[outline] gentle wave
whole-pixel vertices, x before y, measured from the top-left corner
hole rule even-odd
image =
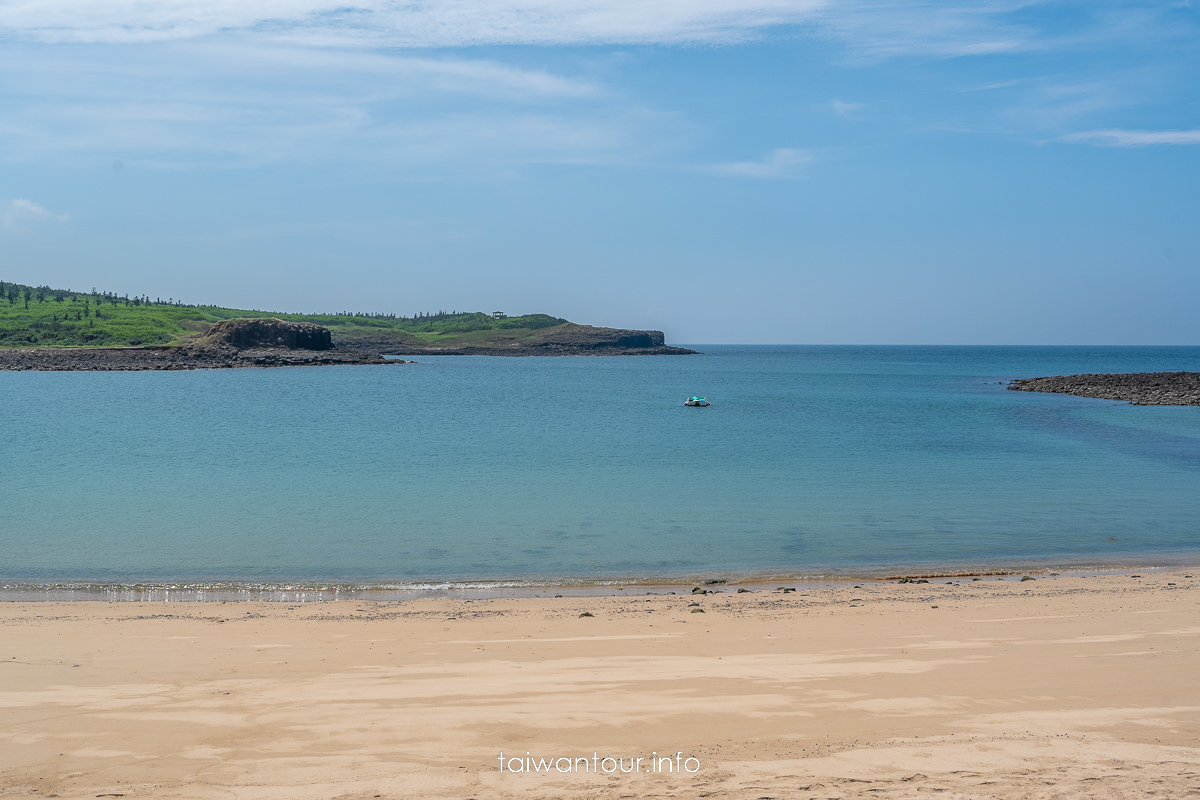
[[[14,582],[0,584],[0,602],[63,602],[86,601],[125,602],[248,602],[303,603],[341,601],[394,602],[433,598],[484,599],[560,596],[632,596],[636,594],[686,594],[699,587],[711,592],[726,592],[748,587],[758,590],[785,585],[810,589],[857,582],[892,582],[900,579],[1015,578],[1026,575],[1062,574],[1066,575],[1101,574],[1135,571],[1151,572],[1188,567],[1200,568],[1200,551],[1143,554],[1138,557],[1056,561],[1026,559],[985,565],[943,564],[914,564],[862,570],[831,569],[799,572],[748,572],[720,577],[694,575],[666,577],[551,578],[533,580],[381,582],[241,582],[32,583]]]

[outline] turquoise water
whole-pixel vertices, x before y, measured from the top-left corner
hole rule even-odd
[[[412,365],[148,373],[0,373],[0,580],[9,582],[272,581],[434,581],[468,579],[649,577],[883,569],[916,564],[979,566],[1018,561],[1086,562],[1111,558],[1156,558],[1200,551],[1200,407],[1146,407],[1065,396],[1010,392],[998,383],[1016,377],[1084,372],[1200,369],[1200,348],[782,347],[711,346],[703,356],[616,358],[426,358]],[[684,408],[681,401],[694,393],[708,396],[710,408]]]

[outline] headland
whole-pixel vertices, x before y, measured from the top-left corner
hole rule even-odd
[[[329,332],[325,349],[292,343],[284,346],[291,350],[341,350],[373,355],[623,356],[628,355],[687,355],[696,351],[667,345],[662,331],[595,327],[544,314],[509,316],[504,313],[441,311],[404,316],[391,313],[349,312],[302,314],[221,307],[96,291],[84,293],[0,281],[0,353],[9,348],[181,347],[203,343],[221,322],[238,319],[263,319],[318,326]],[[23,358],[15,355],[0,359],[0,369],[4,363],[114,364],[87,368],[140,369],[187,369],[177,361],[145,354],[81,358],[77,356]],[[290,365],[294,359],[278,359],[254,353],[236,366]],[[189,360],[194,366],[223,365],[230,360],[220,353]],[[326,354],[323,360],[307,356],[305,363],[348,363]],[[254,349],[245,342],[229,342],[240,350]],[[272,340],[266,344],[278,350],[279,344]]]
[[[666,345],[663,331],[605,328],[564,322],[558,325],[537,329],[533,332],[497,330],[480,337],[461,337],[458,343],[452,338],[430,343],[400,343],[386,337],[376,339],[369,336],[361,336],[351,339],[356,347],[369,352],[392,355],[484,355],[517,357],[538,356],[599,356],[678,355],[697,354],[694,350]]]

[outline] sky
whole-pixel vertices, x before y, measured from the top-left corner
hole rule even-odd
[[[585,324],[664,330],[670,343],[1087,344],[1200,344],[1200,11],[1189,2],[979,2],[828,0],[259,0],[0,0],[0,280],[266,310],[413,313],[446,309],[552,314]]]

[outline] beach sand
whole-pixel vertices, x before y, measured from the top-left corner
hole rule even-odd
[[[3,603],[0,613],[0,797],[255,798],[695,798],[1022,797],[1200,797],[1200,582],[1185,570],[1112,575],[903,584],[872,582],[784,594],[767,590],[703,595],[313,603]],[[625,757],[643,757],[642,773],[516,773],[499,770],[504,757]],[[650,753],[688,758],[696,773],[648,773]]]

